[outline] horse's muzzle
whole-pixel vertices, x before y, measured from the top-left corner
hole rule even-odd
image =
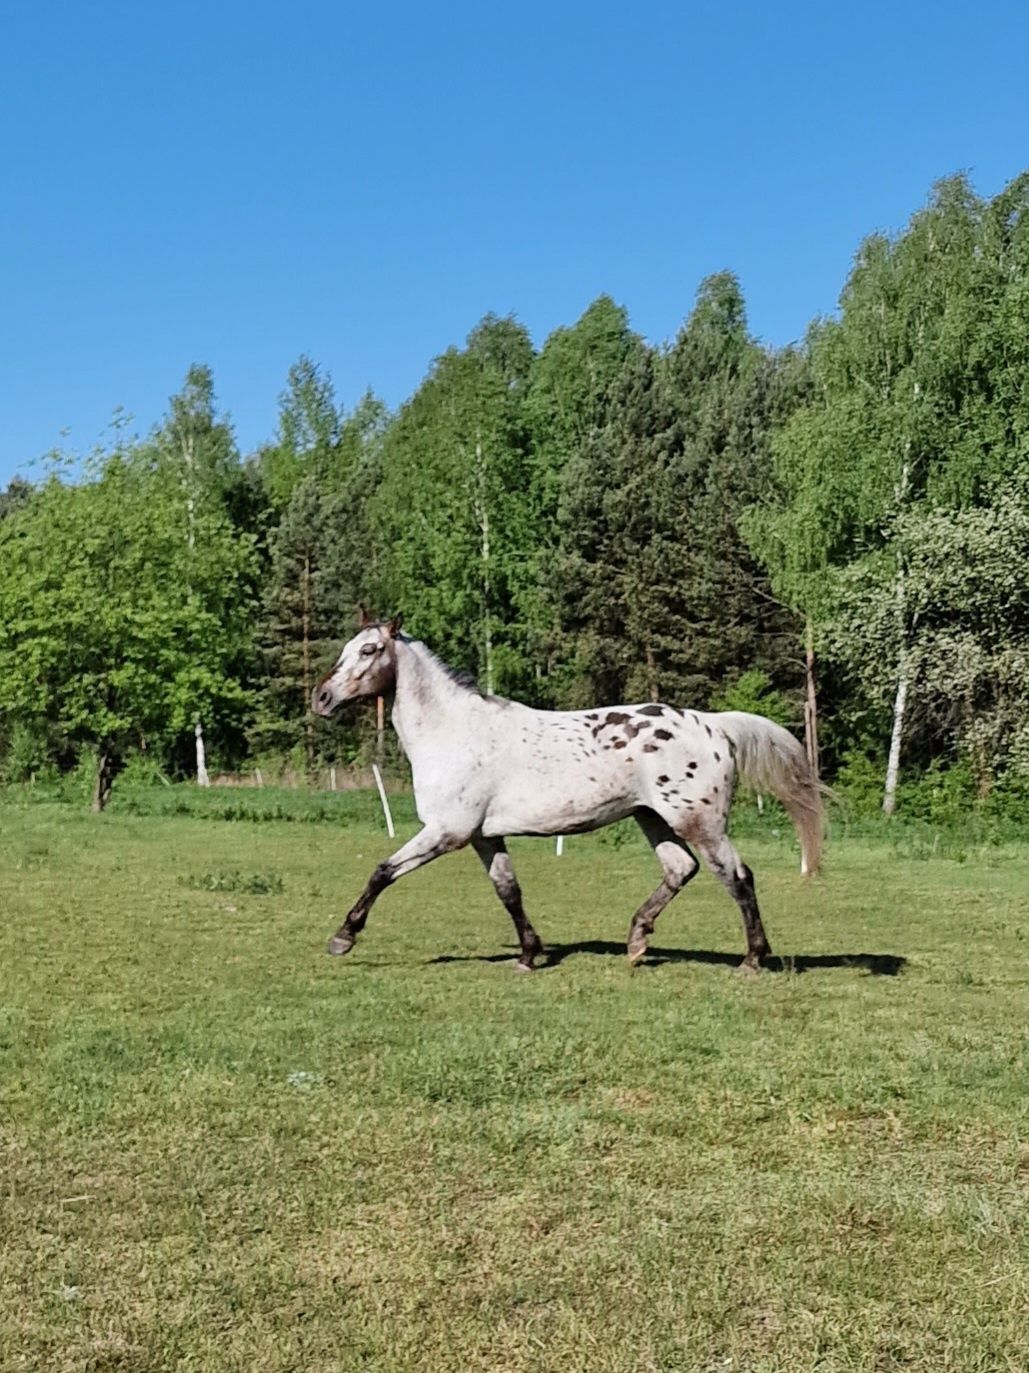
[[[337,703],[333,692],[327,684],[323,683],[315,687],[312,694],[311,707],[313,713],[326,718],[331,715]]]

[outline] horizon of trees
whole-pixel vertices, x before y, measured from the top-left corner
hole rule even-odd
[[[974,796],[1029,790],[1029,172],[986,201],[960,175],[940,183],[901,233],[864,240],[833,316],[813,321],[802,345],[775,350],[751,336],[739,281],[728,271],[707,278],[675,339],[656,347],[632,330],[626,311],[606,295],[537,348],[516,319],[485,315],[465,342],[436,358],[418,390],[392,414],[372,393],[343,410],[324,371],[304,356],[289,371],[274,438],[244,458],[217,403],[210,368],[193,366],[159,426],[142,439],[120,430],[71,480],[60,464],[39,484],[16,478],[0,496],[0,771],[11,781],[90,762],[100,809],[120,768],[135,757],[177,777],[286,757],[300,771],[361,760],[373,745],[373,722],[362,712],[329,730],[306,710],[314,678],[349,633],[357,603],[404,612],[408,627],[450,662],[474,672],[485,690],[556,708],[641,699],[761,711],[805,731],[811,755],[830,777],[876,776],[886,812],[895,808],[900,777],[949,769]]]

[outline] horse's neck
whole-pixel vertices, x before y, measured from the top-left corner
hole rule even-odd
[[[419,641],[398,640],[396,644],[396,677],[392,720],[405,753],[410,757],[420,738],[444,732],[468,707],[469,695],[453,682],[443,665]]]

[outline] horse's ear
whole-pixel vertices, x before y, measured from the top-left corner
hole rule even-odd
[[[403,621],[403,617],[402,613],[398,613],[390,619],[387,626],[389,634],[392,638],[396,639],[402,626]]]
[[[359,614],[359,628],[363,630],[373,624],[374,620],[368,613],[364,605],[358,606]]]

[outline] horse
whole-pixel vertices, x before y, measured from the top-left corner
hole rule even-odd
[[[771,952],[758,907],[754,877],[728,838],[726,827],[736,777],[777,797],[789,813],[801,843],[801,874],[813,874],[819,867],[823,833],[822,789],[799,742],[784,727],[753,713],[684,710],[659,702],[570,711],[537,710],[512,700],[481,693],[472,679],[448,667],[424,643],[401,632],[401,616],[378,622],[362,611],[358,633],[345,644],[332,668],[312,690],[311,711],[327,719],[343,702],[392,694],[392,722],[412,769],[416,809],[423,829],[378,866],[327,947],[333,956],[350,953],[377,897],[395,881],[443,855],[472,845],[514,924],[521,952],[516,969],[529,973],[546,950],[524,911],[521,891],[504,840],[511,836],[551,836],[588,832],[633,816],[660,862],[663,879],[632,916],[626,951],[631,965],[643,958],[658,915],[700,870],[695,848],[739,905],[747,944],[741,969],[756,972]]]

